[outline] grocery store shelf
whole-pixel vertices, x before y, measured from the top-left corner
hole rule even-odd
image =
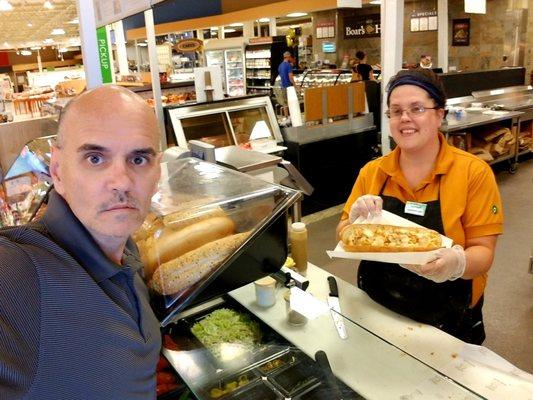
[[[248,66],[245,68],[250,69],[268,69],[269,71],[270,67],[270,66]]]
[[[272,88],[269,86],[253,86],[249,85],[246,87],[256,89],[266,89],[270,90]]]

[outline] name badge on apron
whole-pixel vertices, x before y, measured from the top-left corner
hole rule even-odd
[[[427,205],[427,204],[415,202],[407,201],[405,205],[404,213],[409,214],[420,216],[424,216],[426,211]]]

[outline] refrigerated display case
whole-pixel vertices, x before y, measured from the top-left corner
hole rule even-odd
[[[245,96],[244,64],[243,61],[243,53],[241,49],[228,49],[224,51],[225,59],[225,73],[227,88],[227,92],[229,96]]]
[[[290,51],[296,58],[297,65],[297,49],[292,49],[287,46],[286,36],[276,36],[266,38],[257,38],[259,42],[247,44],[245,53],[246,73],[246,85],[247,93],[251,94],[258,93],[269,94],[271,88],[278,73],[278,66],[283,60],[283,52]]]
[[[207,66],[220,66],[224,80],[223,84],[225,93],[232,97],[245,95],[244,69],[243,60],[243,54],[242,49],[238,48],[232,49],[208,50],[206,52],[206,58]]]
[[[267,153],[277,152],[286,149],[281,145],[283,140],[269,96],[252,96],[230,99],[203,104],[185,105],[165,108],[167,139],[169,143],[174,143],[183,148],[188,148],[188,140],[200,140],[218,147],[236,145]]]
[[[338,69],[332,70],[309,70],[309,69],[300,74],[294,74],[295,86],[303,88],[330,86],[341,84],[349,83],[351,82],[352,72],[349,70],[342,70]],[[275,81],[275,87],[281,87],[279,75]]]

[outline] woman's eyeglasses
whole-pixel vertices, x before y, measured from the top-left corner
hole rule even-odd
[[[416,118],[422,116],[426,110],[431,109],[438,109],[441,107],[426,107],[422,105],[413,105],[405,109],[397,108],[393,108],[385,111],[386,116],[391,119],[400,119],[404,112],[407,112],[408,116],[412,118]]]

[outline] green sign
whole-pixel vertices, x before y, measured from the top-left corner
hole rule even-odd
[[[109,47],[107,39],[106,27],[104,26],[97,29],[97,42],[99,58],[103,84],[112,83],[113,79],[112,78],[112,67],[110,59],[110,54]]]

